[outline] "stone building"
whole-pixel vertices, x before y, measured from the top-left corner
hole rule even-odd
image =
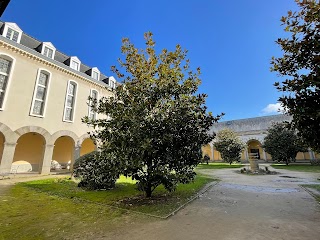
[[[289,116],[280,114],[278,115],[267,116],[227,121],[221,122],[214,124],[211,130],[216,133],[223,129],[227,128],[237,133],[241,140],[245,143],[246,147],[241,156],[241,161],[247,161],[251,158],[267,161],[272,161],[271,156],[265,152],[262,146],[264,139],[267,134],[267,130],[273,123],[286,121],[290,122],[292,118]],[[219,152],[215,150],[213,145],[214,139],[211,143],[203,147],[203,155],[208,155],[212,161],[222,161],[221,156]],[[313,152],[314,151],[309,150],[308,152],[302,152],[298,153],[296,157],[297,161],[308,161],[315,158],[320,158],[320,155]]]
[[[62,166],[71,165],[76,157],[92,151],[96,148],[86,132],[93,130],[81,122],[81,117],[99,118],[88,105],[88,97],[99,98],[112,95],[112,90],[116,83],[115,79],[102,74],[97,67],[90,67],[82,63],[78,57],[66,55],[60,51],[50,42],[42,42],[23,32],[16,23],[0,22],[0,172],[7,172],[11,171],[49,173],[51,169],[51,163],[53,159]]]

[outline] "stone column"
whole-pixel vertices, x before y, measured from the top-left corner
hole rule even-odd
[[[2,158],[0,166],[0,172],[10,173],[11,172],[11,168],[14,156],[15,150],[17,144],[15,143],[13,143],[5,142],[3,151]]]
[[[212,161],[214,161],[214,147],[212,142],[210,143],[209,144],[211,149],[211,153]]]
[[[248,150],[246,146],[244,150],[245,158],[248,162],[249,160]]]
[[[50,173],[51,167],[51,163],[53,154],[54,146],[53,144],[46,144],[45,146],[43,160],[42,166],[40,170],[40,173],[45,175]]]
[[[71,159],[70,170],[72,174],[73,170],[73,167],[75,160],[79,158],[80,157],[80,153],[81,145],[79,145],[78,142],[74,149]]]
[[[264,149],[263,148],[263,153],[265,161],[267,161],[267,155]]]
[[[308,150],[310,157],[311,160],[314,160],[315,158],[314,152],[309,148]]]

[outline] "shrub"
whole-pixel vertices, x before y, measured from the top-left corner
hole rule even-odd
[[[114,155],[104,152],[96,152],[96,151],[82,156],[75,161],[74,168],[74,177],[80,179],[78,186],[81,187],[92,190],[101,189],[109,189],[114,187],[116,181],[119,177],[120,173],[120,169],[118,164]]]
[[[203,163],[204,163],[208,164],[210,160],[210,158],[207,154],[203,157],[202,162]]]

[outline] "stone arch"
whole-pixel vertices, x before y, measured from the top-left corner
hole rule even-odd
[[[19,138],[19,135],[13,131],[6,125],[2,123],[0,123],[0,131],[3,135],[5,140],[5,142],[14,143],[16,143],[18,138]]]
[[[40,134],[44,139],[46,144],[48,144],[50,141],[51,136],[49,132],[43,128],[38,126],[24,126],[26,127],[22,127],[16,130],[15,132],[18,136],[19,137],[27,133],[31,133],[32,132]]]
[[[75,142],[73,138],[71,136],[67,135],[64,135],[57,137],[54,143],[52,155],[51,170],[58,170],[65,169],[69,170],[71,168],[71,164],[73,164],[75,159]]]
[[[75,158],[77,158],[77,154],[75,154],[76,149],[79,144],[78,145],[79,140],[78,136],[73,132],[68,130],[62,130],[55,132],[51,137],[50,141],[50,145],[53,145],[53,148],[52,159],[64,169],[64,168],[68,169],[72,168]]]
[[[81,146],[84,140],[88,139],[89,137],[90,139],[90,135],[87,133],[84,134],[79,137],[78,145],[79,144]]]
[[[76,146],[77,144],[78,146],[79,139],[77,135],[73,132],[68,130],[61,130],[56,132],[51,136],[50,143],[51,144],[53,145],[58,138],[63,136],[67,136],[73,139],[73,140]]]
[[[45,150],[46,146],[46,137],[37,131],[29,131],[24,133],[21,130],[21,134],[17,140],[17,144],[15,148],[12,163],[11,169],[21,173],[26,172],[41,172],[43,163]]]
[[[247,142],[247,149],[249,157],[250,160],[250,158],[257,159],[263,159],[264,157],[264,152],[263,150],[261,141],[256,138],[250,138]]]
[[[80,156],[82,156],[91,152],[95,151],[97,149],[95,144],[93,140],[91,138],[87,138],[82,142],[80,150]]]

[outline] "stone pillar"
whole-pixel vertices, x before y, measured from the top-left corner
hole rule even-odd
[[[315,158],[314,152],[309,148],[308,150],[310,157],[311,160],[314,160]]]
[[[253,171],[254,172],[259,170],[258,160],[256,159],[251,159],[249,160],[250,164],[250,168],[252,172]]]
[[[12,143],[6,142],[5,141],[3,151],[2,158],[0,166],[0,172],[10,173],[11,172],[11,168],[14,156],[15,150],[17,144],[16,143]]]
[[[212,142],[210,143],[209,144],[211,149],[211,153],[212,161],[214,161],[214,147]]]
[[[263,150],[264,160],[267,161],[267,155],[264,149]]]
[[[248,162],[249,160],[248,150],[246,146],[244,150],[245,158]]]
[[[80,153],[81,145],[80,146],[78,142],[74,149],[73,154],[71,158],[70,170],[72,174],[73,171],[73,167],[75,160],[79,158],[80,157]]]
[[[44,174],[49,174],[51,169],[51,163],[53,154],[54,146],[53,144],[46,144],[45,146],[43,160],[42,166],[40,170],[40,173],[46,175]]]

